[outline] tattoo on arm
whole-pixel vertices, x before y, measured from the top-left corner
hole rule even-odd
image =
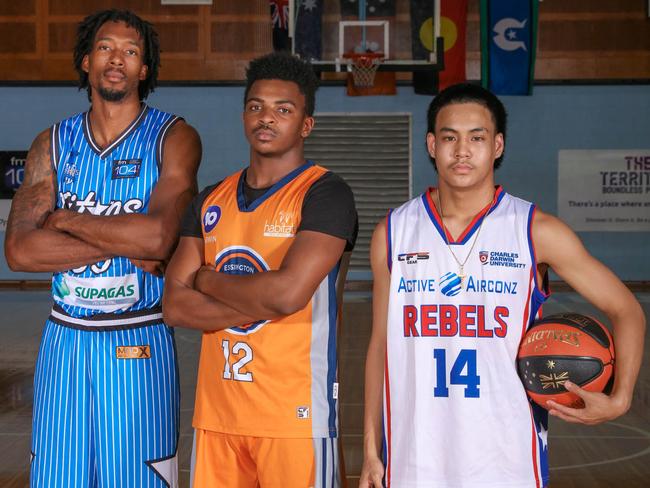
[[[50,138],[49,131],[45,131],[36,138],[30,149],[25,167],[25,171],[23,183],[14,197],[7,227],[7,233],[17,232],[41,227],[50,212],[54,209],[55,199],[55,176],[52,170],[51,161]]]

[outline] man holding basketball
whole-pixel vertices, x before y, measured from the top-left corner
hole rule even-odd
[[[462,84],[446,88],[431,103],[428,113],[427,148],[438,172],[439,186],[394,210],[376,227],[371,244],[371,259],[374,278],[373,303],[373,329],[366,362],[364,461],[360,486],[386,486],[538,487],[548,485],[547,411],[529,402],[514,365],[520,341],[548,296],[547,275],[549,267],[609,317],[614,329],[617,351],[616,378],[611,395],[587,392],[567,381],[566,388],[580,396],[586,408],[577,410],[548,401],[549,413],[572,423],[596,424],[616,418],[629,409],[642,355],[645,321],[640,305],[615,275],[587,252],[575,234],[562,222],[494,185],[494,170],[500,165],[505,147],[506,112],[498,98],[476,85]],[[384,461],[379,457],[383,439],[385,450]]]

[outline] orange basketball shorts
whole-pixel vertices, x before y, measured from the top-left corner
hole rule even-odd
[[[191,488],[341,488],[342,482],[339,458],[338,438],[269,438],[233,435],[199,429],[195,429],[191,476]]]

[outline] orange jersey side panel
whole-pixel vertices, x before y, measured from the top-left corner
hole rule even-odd
[[[232,434],[271,437],[336,437],[336,333],[337,307],[334,289],[338,265],[323,281],[306,307],[291,316],[203,334],[193,426],[197,428]],[[227,178],[206,198],[201,211],[206,263],[214,266],[220,272],[243,275],[279,269],[300,225],[303,200],[311,185],[325,173],[325,169],[309,163],[288,175],[248,208],[244,207],[241,194],[242,171]]]

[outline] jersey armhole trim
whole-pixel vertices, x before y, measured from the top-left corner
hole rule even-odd
[[[391,222],[392,210],[389,210],[386,217],[386,253],[387,265],[389,272],[392,272],[392,241]]]
[[[54,174],[57,174],[58,170],[60,151],[59,135],[60,127],[60,123],[56,123],[51,127],[50,134],[51,142],[50,140],[51,147],[51,151],[50,162],[51,168]]]
[[[164,123],[159,132],[158,137],[156,143],[156,149],[157,165],[159,172],[162,168],[164,152],[164,145],[169,129],[179,121],[184,119],[178,116],[173,116]]]
[[[527,237],[533,272],[534,287],[533,296],[540,304],[547,300],[551,294],[548,281],[548,269],[542,279],[542,283],[539,282],[536,254],[532,233],[533,221],[537,207],[533,204],[531,204],[528,217],[527,228]]]

